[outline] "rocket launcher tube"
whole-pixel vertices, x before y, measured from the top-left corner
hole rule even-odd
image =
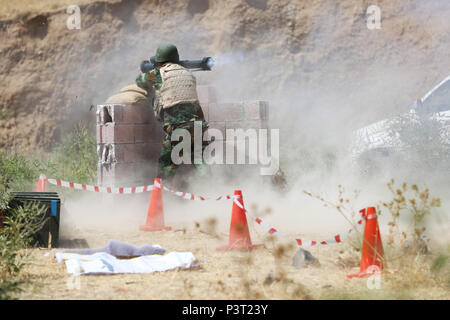
[[[182,60],[178,63],[182,66],[188,69],[192,69],[192,71],[211,71],[211,70],[215,63],[214,59],[211,57],[204,57],[203,59],[199,60]],[[154,69],[156,65],[155,57],[152,56],[149,60],[142,61],[140,67],[142,73],[146,73]]]

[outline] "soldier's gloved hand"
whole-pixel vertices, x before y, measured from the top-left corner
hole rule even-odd
[[[145,60],[141,62],[140,67],[142,73],[146,73],[154,69],[155,67],[149,60]]]

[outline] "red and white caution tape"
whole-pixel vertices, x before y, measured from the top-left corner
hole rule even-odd
[[[336,235],[331,239],[319,241],[313,240],[306,240],[297,238],[292,240],[299,246],[304,247],[308,247],[318,245],[324,245],[342,242],[352,231],[354,229],[350,229],[349,231],[344,234],[340,235]],[[279,231],[267,224],[261,219],[252,215],[249,211],[247,211],[243,205],[239,200],[239,197],[235,197],[234,203],[244,210],[247,215],[254,220],[270,234],[275,236],[284,237]],[[363,220],[361,219],[357,223],[362,225]],[[373,218],[374,216],[370,215],[367,219]]]
[[[128,188],[120,187],[115,188],[111,187],[103,187],[76,183],[64,181],[56,179],[46,179],[51,184],[64,187],[80,190],[84,190],[94,192],[104,193],[121,194],[129,194],[140,193],[150,191],[153,189],[154,185],[140,186],[136,187],[126,187]],[[157,187],[161,187],[155,185]]]
[[[117,188],[95,186],[64,181],[56,179],[47,179],[48,182],[55,185],[80,190],[103,193],[122,194],[131,194],[152,191],[154,187],[161,188],[161,184],[156,182],[152,185],[133,187],[115,187]],[[208,198],[185,192],[176,191],[163,186],[163,189],[175,195],[187,200],[205,201],[206,200],[225,200],[234,199],[234,203],[244,210],[247,215],[254,220],[270,234],[277,236],[284,237],[281,233],[274,228],[267,224],[261,219],[252,215],[250,212],[248,212],[240,201],[241,196],[233,196],[227,195],[214,198]],[[342,242],[352,231],[354,229],[351,229],[343,235],[336,235],[331,239],[319,241],[313,240],[306,240],[298,238],[292,240],[299,246],[306,247],[318,245],[324,245]],[[375,215],[366,216],[365,209],[360,211],[365,219],[371,219],[375,217]],[[363,218],[356,223],[362,224]]]
[[[185,192],[183,192],[172,190],[164,186],[163,185],[163,189],[167,191],[184,199],[189,200],[203,201],[208,200],[218,200],[216,201],[223,200],[228,200],[233,198],[233,196],[228,195],[216,197],[217,198],[208,198],[201,196],[197,196],[193,194]]]
[[[142,186],[134,187],[103,187],[91,185],[82,184],[55,179],[46,179],[49,183],[54,185],[80,190],[84,190],[94,192],[104,193],[119,194],[131,194],[152,191],[153,187],[161,188],[161,184],[159,184],[156,180],[153,185]],[[195,195],[191,193],[176,191],[169,188],[163,186],[163,189],[186,200],[195,200],[199,201],[212,200],[228,200],[233,198],[233,196],[227,195],[214,198],[208,198],[200,196]]]

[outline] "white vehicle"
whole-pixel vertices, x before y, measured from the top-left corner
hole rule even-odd
[[[415,101],[413,107],[409,113],[389,119],[383,120],[357,130],[353,137],[351,149],[352,160],[356,164],[364,171],[371,171],[376,167],[380,166],[381,162],[393,162],[398,163],[405,159],[405,151],[408,145],[420,144],[425,145],[429,144],[433,142],[437,142],[445,148],[450,147],[450,75],[431,90],[422,98]],[[423,123],[426,122],[428,127],[433,127],[432,130],[425,130]],[[450,159],[448,154],[443,161]],[[433,157],[432,151],[426,153]],[[409,131],[404,129],[409,127]],[[410,137],[415,136],[415,140]]]

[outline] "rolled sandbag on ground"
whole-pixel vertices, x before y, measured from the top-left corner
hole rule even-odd
[[[111,239],[104,247],[97,249],[88,249],[66,250],[58,250],[58,252],[67,253],[75,253],[79,254],[88,255],[101,252],[104,252],[116,257],[123,258],[129,258],[141,256],[157,254],[161,255],[165,253],[164,249],[157,245],[143,245],[139,247],[129,243],[123,242],[117,240]]]

